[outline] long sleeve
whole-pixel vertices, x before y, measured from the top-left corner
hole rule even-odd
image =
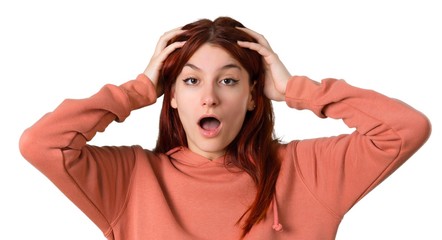
[[[342,119],[348,127],[357,129],[351,134],[344,134],[332,137],[304,140],[292,145],[291,153],[303,182],[323,205],[338,217],[342,217],[353,205],[386,178],[408,159],[423,145],[430,135],[431,129],[430,123],[426,116],[401,101],[387,97],[374,91],[354,87],[348,84],[344,80],[324,79],[319,85],[306,77],[295,76],[289,81],[286,94],[286,102],[291,108],[311,110],[321,118],[329,117],[336,119]]]
[[[50,179],[58,188],[92,219],[102,231],[106,231],[125,201],[125,192],[130,181],[130,175],[134,165],[135,158],[133,149],[129,147],[96,147],[87,145],[87,141],[91,140],[97,132],[102,132],[113,121],[124,121],[131,111],[156,102],[156,94],[154,86],[145,75],[141,74],[134,80],[129,81],[119,86],[107,84],[99,92],[88,98],[75,100],[71,99],[65,100],[52,112],[45,115],[31,127],[25,130],[20,139],[20,150],[23,156],[27,160]]]

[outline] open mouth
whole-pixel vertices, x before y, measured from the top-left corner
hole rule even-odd
[[[205,117],[201,119],[200,118],[199,124],[201,128],[207,131],[213,131],[217,129],[220,125],[220,121],[216,118],[214,117]]]

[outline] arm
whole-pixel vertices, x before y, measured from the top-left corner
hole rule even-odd
[[[286,101],[289,106],[298,109],[309,109],[322,118],[329,117],[343,120],[347,126],[357,129],[352,134],[333,137],[301,141],[293,151],[298,169],[305,183],[317,197],[341,217],[347,211],[358,201],[393,172],[415,153],[425,142],[429,137],[431,129],[429,121],[423,114],[402,102],[385,96],[376,92],[351,86],[342,80],[326,79],[319,84],[306,77],[292,77],[287,86]]]
[[[20,149],[23,156],[32,164],[49,178],[60,190],[92,219],[103,232],[109,228],[109,222],[114,219],[125,198],[125,192],[130,180],[130,174],[134,165],[134,157],[132,149],[127,147],[95,147],[86,145],[87,141],[91,140],[97,132],[102,132],[113,120],[122,121],[129,115],[130,111],[156,102],[155,86],[141,73],[137,78],[120,86],[106,85],[97,93],[89,98],[77,100],[70,99],[63,102],[52,112],[45,115],[31,127],[25,130],[20,139]],[[115,176],[121,176],[118,180]]]
[[[249,29],[240,28],[256,39],[258,43],[248,42],[237,42],[240,46],[254,50],[262,55],[266,69],[266,77],[265,94],[270,99],[278,101],[286,100],[289,106],[300,110],[309,109],[322,118],[329,117],[343,120],[349,127],[357,129],[353,134],[334,137],[308,140],[290,144],[289,151],[304,182],[318,199],[340,217],[360,199],[392,173],[418,150],[430,136],[431,128],[429,121],[423,114],[402,102],[385,96],[374,91],[362,89],[351,86],[342,80],[326,79],[319,83],[306,77],[292,77],[278,57],[272,50],[266,39],[261,35]]]
[[[182,46],[185,42],[177,42],[167,45],[170,39],[183,32],[179,29],[174,29],[164,34],[160,39],[153,55],[143,74],[138,75],[136,79],[119,86],[107,84],[97,93],[89,98],[77,100],[70,99],[65,101],[52,112],[47,114],[31,127],[25,130],[20,139],[20,151],[25,158],[44,174],[70,199],[106,234],[112,221],[117,217],[125,199],[135,161],[134,148],[126,147],[97,147],[86,145],[98,132],[102,132],[113,121],[123,122],[131,111],[154,103],[161,94],[161,87],[158,81],[158,74],[162,67],[163,62],[170,53]]]

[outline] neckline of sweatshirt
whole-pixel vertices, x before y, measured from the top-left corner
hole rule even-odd
[[[249,177],[247,173],[230,163],[227,156],[221,156],[212,160],[207,158],[192,151],[186,147],[180,146],[181,147],[176,147],[168,151],[166,154],[175,168],[182,173],[187,175],[187,176],[200,181],[215,182],[219,183],[224,182],[230,182],[234,181],[238,179],[239,175],[246,175]]]

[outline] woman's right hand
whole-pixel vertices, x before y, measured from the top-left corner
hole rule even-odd
[[[164,61],[168,56],[171,53],[176,49],[180,48],[184,45],[185,41],[181,42],[175,42],[167,46],[167,42],[174,37],[184,32],[181,28],[173,29],[163,34],[160,38],[156,46],[155,51],[148,65],[144,71],[144,73],[152,82],[155,86],[158,98],[163,94],[162,84],[159,84],[159,75]]]

